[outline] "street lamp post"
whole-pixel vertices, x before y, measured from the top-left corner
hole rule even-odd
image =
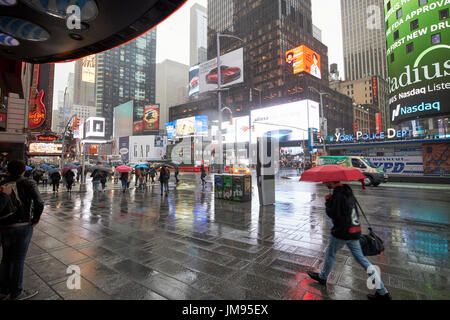
[[[221,62],[220,58],[221,54],[220,45],[220,37],[224,37],[233,38],[245,42],[238,37],[230,35],[222,34],[219,31],[217,34],[217,62],[218,84],[218,106],[219,128],[218,146],[219,156],[219,173],[223,173],[223,147],[222,124],[222,113],[221,115],[222,109],[221,93],[222,87],[221,66]]]
[[[320,126],[320,131],[321,131],[323,135],[325,131],[324,124],[324,119],[325,121],[323,106],[323,96],[329,94],[325,92],[320,92],[320,91],[313,87],[309,87],[309,89],[314,91],[318,94],[320,95],[320,107],[321,111]],[[326,153],[326,147],[325,140],[326,139],[322,138],[323,142],[323,145],[324,153]]]

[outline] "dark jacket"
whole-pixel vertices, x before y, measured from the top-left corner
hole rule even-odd
[[[92,180],[93,182],[98,181],[102,180],[101,179],[101,175],[99,171],[98,170],[94,170],[94,171],[91,175]]]
[[[67,182],[72,182],[73,184],[74,180],[75,174],[70,170],[69,170],[64,173],[64,176]]]
[[[36,183],[35,181],[21,177],[9,177],[1,185],[16,181],[18,194],[22,205],[16,213],[9,217],[3,220],[0,220],[0,226],[8,226],[13,224],[29,222],[33,224],[38,223],[44,208],[44,203],[42,199]],[[3,210],[9,201],[9,195],[4,194],[0,194],[0,210]],[[32,206],[34,210],[31,210]]]
[[[60,173],[55,171],[56,172],[53,172],[50,176],[50,177],[53,183],[54,181],[55,183],[60,181],[61,180],[61,176]]]
[[[128,180],[129,178],[129,173],[127,172],[123,172],[121,173],[120,174],[120,180]]]
[[[344,240],[358,240],[361,236],[361,226],[358,211],[356,205],[356,200],[351,189],[347,184],[334,189],[332,197],[326,201],[326,212],[333,222],[333,227],[331,231],[332,235],[336,238]]]
[[[161,169],[159,181],[164,182],[168,182],[170,178],[170,173],[169,169],[165,168],[163,169]]]

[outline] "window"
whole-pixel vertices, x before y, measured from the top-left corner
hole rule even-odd
[[[407,43],[406,48],[407,54],[411,53],[412,51],[413,53],[414,47],[414,43],[412,42],[408,44]]]
[[[357,168],[366,168],[366,166],[358,159],[352,159],[352,167]]]
[[[394,40],[398,40],[399,38],[399,30],[398,30],[394,32]]]
[[[422,6],[428,3],[428,0],[419,0],[419,6]]]
[[[394,62],[395,59],[394,54],[393,52],[390,57],[390,61],[393,62]]]
[[[390,0],[387,4],[387,10],[388,12],[391,8],[391,4]]]
[[[434,33],[431,37],[432,46],[433,45],[435,45],[441,43],[441,34],[439,33],[435,34]]]
[[[402,16],[402,8],[401,8],[397,10],[396,15],[397,19],[400,19]]]
[[[442,20],[448,19],[449,15],[449,9],[447,8],[443,10],[440,10],[439,13],[439,19]]]
[[[419,28],[419,20],[417,19],[415,20],[410,23],[410,27],[411,31],[415,30]]]

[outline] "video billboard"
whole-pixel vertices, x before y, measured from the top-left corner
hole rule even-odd
[[[128,101],[130,102],[125,103],[114,108],[114,138],[128,137],[133,135],[133,113],[134,105],[133,101]]]
[[[221,87],[227,87],[244,82],[243,55],[243,48],[241,48],[221,56]],[[200,89],[200,93],[217,90],[218,84],[217,59],[213,59],[204,63],[200,64],[199,71]]]
[[[448,1],[429,1],[419,5],[421,1],[385,0],[385,18],[387,45],[387,52],[390,117],[391,123],[398,124],[405,121],[441,115],[450,113],[450,84],[449,80],[450,72],[450,36],[448,14]]]
[[[189,90],[188,95],[191,96],[192,96],[199,93],[200,92],[199,73],[200,68],[199,64],[196,65],[190,68],[189,73]]]
[[[180,137],[187,136],[191,136],[195,134],[195,117],[192,117],[188,118],[177,120],[176,124],[177,124],[176,128],[177,136]]]
[[[96,75],[96,68],[95,63],[96,65],[96,60],[95,55],[91,55],[86,57],[82,60],[82,70],[81,74],[83,83],[84,82],[95,83]]]
[[[176,136],[176,122],[168,122],[167,124],[166,122],[166,127],[167,135],[168,139],[171,139]]]
[[[321,73],[321,56],[316,52],[304,45],[300,46],[286,52],[286,63],[292,67],[294,74],[305,72],[316,77],[320,79],[322,78]]]
[[[160,109],[159,105],[146,105],[144,109],[144,133],[145,133],[149,131],[154,131],[159,130]]]
[[[62,144],[60,143],[34,143],[34,142],[29,144],[28,154],[32,156],[35,155],[56,156],[60,156],[62,153]]]
[[[278,138],[290,141],[299,141],[308,139],[308,128],[313,128],[318,130],[320,125],[319,114],[319,103],[309,100],[303,100],[295,102],[266,108],[253,110],[251,113],[251,122],[254,129],[252,132],[252,143],[256,143],[258,137],[262,137],[268,132],[273,132],[278,131]],[[309,122],[308,119],[308,113],[309,115]]]

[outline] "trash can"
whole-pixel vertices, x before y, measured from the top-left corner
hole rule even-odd
[[[223,175],[216,174],[214,177],[214,186],[215,198],[218,199],[223,199],[224,188]]]

